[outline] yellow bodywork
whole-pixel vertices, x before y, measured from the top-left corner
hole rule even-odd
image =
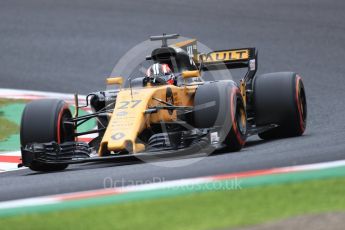
[[[141,152],[145,150],[145,146],[138,139],[138,135],[144,130],[155,124],[162,122],[174,122],[177,118],[176,111],[170,110],[160,110],[155,113],[144,114],[147,109],[157,106],[164,106],[164,104],[154,99],[154,97],[177,106],[194,106],[194,96],[198,86],[196,82],[187,86],[178,87],[173,85],[155,86],[149,86],[142,88],[133,88],[132,91],[128,88],[120,90],[117,96],[116,105],[113,112],[110,116],[110,121],[101,142],[98,154],[101,156],[106,152],[112,151],[115,152],[124,150],[135,153]],[[194,38],[183,42],[175,43],[172,47],[184,48],[197,64],[202,60],[205,63],[213,63],[246,60],[249,58],[249,49],[241,49],[217,51],[199,55],[197,51],[197,42]],[[185,78],[196,77],[200,75],[199,71],[187,71],[181,75]],[[117,84],[121,82],[118,77],[107,79],[107,84]],[[245,82],[241,83],[241,93],[245,102],[246,102]],[[172,97],[167,98],[167,93],[169,87],[172,92]]]
[[[177,120],[176,111],[168,110],[159,110],[157,113],[145,114],[145,111],[149,108],[156,106],[165,106],[162,103],[152,98],[155,98],[172,103],[176,106],[192,106],[194,96],[197,86],[189,86],[179,87],[172,85],[165,85],[163,86],[156,86],[141,88],[133,88],[132,91],[127,88],[119,91],[116,101],[116,105],[110,119],[108,126],[100,144],[99,153],[101,157],[105,151],[119,151],[127,149],[127,151],[135,153],[141,152],[145,150],[145,146],[137,141],[137,137],[144,129],[149,128],[153,124],[162,122],[172,122]],[[171,88],[172,94],[167,99],[167,93]]]
[[[123,78],[121,77],[110,77],[106,79],[106,83],[107,85],[111,85],[115,84],[122,85],[123,83]]]

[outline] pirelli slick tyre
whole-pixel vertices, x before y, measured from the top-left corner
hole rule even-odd
[[[34,143],[45,143],[54,141],[58,143],[62,143],[66,141],[74,141],[74,130],[73,125],[63,123],[65,120],[72,117],[71,113],[67,105],[63,100],[51,99],[44,99],[42,100],[33,101],[27,104],[23,112],[21,121],[20,134],[21,147],[24,148],[27,144]],[[24,165],[28,166],[31,170],[38,171],[53,171],[64,170],[69,164],[45,164],[34,160],[30,161],[29,165],[25,164],[25,159],[32,159],[32,156],[24,155],[30,153],[22,151],[22,157]]]
[[[198,128],[214,128],[219,131],[220,137],[220,141],[226,145],[229,151],[239,151],[244,145],[246,140],[247,122],[246,112],[242,97],[238,88],[232,81],[223,81],[219,82],[207,83],[206,84],[199,86],[196,92],[194,100],[194,106],[195,110],[193,114],[194,116],[194,126]]]
[[[256,116],[256,125],[258,126],[272,124],[277,124],[278,127],[259,134],[259,137],[263,139],[272,139],[286,137],[299,136],[303,134],[305,130],[307,121],[307,106],[305,90],[302,79],[298,74],[290,72],[280,72],[278,73],[273,73],[261,75],[254,78],[254,104]]]

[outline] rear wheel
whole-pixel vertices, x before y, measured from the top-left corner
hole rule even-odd
[[[254,100],[256,116],[256,125],[259,126],[271,124],[277,124],[278,127],[259,134],[259,137],[263,139],[271,139],[285,137],[299,136],[303,134],[305,130],[307,121],[307,106],[305,90],[302,79],[298,74],[289,72],[281,72],[279,73],[274,73],[257,76],[254,81]]]
[[[194,104],[195,112],[193,113],[194,117],[194,126],[198,128],[215,128],[218,132],[221,140],[227,147],[228,151],[239,151],[244,145],[246,140],[247,122],[246,112],[242,97],[238,88],[232,81],[221,81],[219,82],[209,83],[198,87],[194,100]]]
[[[31,143],[43,143],[55,141],[59,144],[68,141],[74,141],[74,129],[73,125],[64,123],[66,120],[72,117],[71,113],[67,105],[63,100],[51,99],[45,99],[41,100],[33,101],[27,104],[22,115],[20,135],[21,145],[22,148]],[[69,164],[48,164],[39,162],[35,160],[31,161],[32,158],[31,153],[22,151],[22,157],[24,165],[35,171],[56,171],[66,169]]]

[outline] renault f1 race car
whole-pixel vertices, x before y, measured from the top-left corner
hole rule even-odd
[[[307,107],[305,91],[301,76],[292,72],[282,72],[265,74],[256,76],[257,66],[257,49],[247,48],[213,51],[205,54],[198,52],[196,39],[192,39],[168,45],[168,39],[175,39],[180,35],[174,34],[163,36],[152,36],[151,41],[162,41],[161,47],[156,48],[145,58],[153,63],[143,77],[132,77],[125,79],[121,76],[112,76],[106,79],[107,85],[114,88],[86,95],[86,106],[90,106],[93,112],[79,117],[78,111],[81,107],[78,103],[78,95],[75,95],[75,104],[76,110],[73,115],[64,100],[52,99],[45,99],[33,101],[27,104],[22,116],[20,135],[22,159],[22,166],[26,166],[35,171],[52,171],[65,169],[69,164],[100,161],[129,159],[135,157],[141,159],[157,159],[164,156],[175,158],[203,152],[211,153],[218,149],[225,149],[229,151],[239,151],[244,145],[248,136],[257,134],[263,139],[270,139],[303,135],[307,119]],[[203,73],[221,71],[246,67],[247,72],[238,84],[232,79],[215,80],[205,79]],[[91,119],[97,119],[97,128],[84,132],[77,132],[78,126]],[[87,143],[78,141],[77,137],[94,132],[99,135]]]

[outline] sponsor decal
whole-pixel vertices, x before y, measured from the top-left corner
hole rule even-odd
[[[217,51],[206,54],[202,54],[198,57],[205,63],[220,62],[231,61],[240,60],[244,60],[249,58],[249,50],[245,49],[243,50],[235,50],[221,51]]]
[[[114,140],[118,140],[122,139],[125,135],[124,133],[120,132],[119,132],[115,134],[110,137]]]
[[[118,116],[126,116],[128,113],[125,111],[121,111],[116,114]]]
[[[211,144],[213,144],[218,143],[220,139],[218,133],[219,132],[213,132],[211,133],[210,134],[210,138]]]
[[[256,68],[256,61],[257,60],[253,59],[249,61],[249,67],[251,71],[254,71]]]

